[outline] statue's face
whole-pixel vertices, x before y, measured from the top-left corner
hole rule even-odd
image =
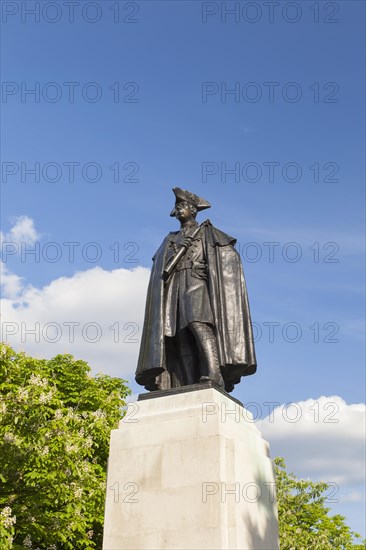
[[[177,204],[175,208],[176,216],[177,219],[181,222],[187,221],[195,218],[193,216],[189,205],[186,201],[182,201]]]

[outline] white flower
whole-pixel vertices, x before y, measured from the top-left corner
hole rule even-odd
[[[29,390],[24,388],[20,388],[18,394],[19,400],[23,401],[24,400],[28,399],[29,394]]]
[[[40,403],[45,404],[49,403],[52,399],[53,395],[53,391],[52,390],[47,393],[42,393],[39,398],[40,402]]]
[[[24,540],[23,541],[23,545],[27,548],[32,548],[32,543],[30,535],[28,534]]]
[[[81,419],[80,415],[74,411],[75,410],[71,407],[68,407],[67,410],[66,420],[75,420],[80,421]]]
[[[55,412],[55,418],[56,420],[60,420],[63,416],[63,413],[61,409],[57,409]]]
[[[85,447],[89,448],[92,447],[93,443],[93,440],[91,436],[88,436],[84,441],[84,443]]]
[[[46,378],[42,378],[38,375],[32,374],[29,381],[29,384],[45,388],[48,386],[48,381]]]
[[[74,492],[74,496],[79,499],[81,498],[83,492],[82,488],[77,488]]]
[[[66,444],[65,448],[66,452],[70,454],[71,453],[76,452],[78,449],[77,445],[74,445]]]
[[[16,523],[16,518],[15,516],[11,516],[12,511],[10,507],[6,506],[1,512],[0,515],[0,519],[3,524],[5,528],[9,528]]]
[[[45,456],[46,455],[49,453],[49,447],[47,446],[45,446],[41,452],[41,455]]]
[[[33,385],[41,387],[43,386],[42,380],[40,376],[33,374],[32,374],[29,381],[30,385]]]
[[[43,393],[42,393],[39,398],[40,402],[40,403],[44,404],[48,402],[47,394]]]
[[[8,346],[5,344],[1,344],[0,349],[1,347],[1,353],[2,355],[6,355]]]
[[[105,412],[99,409],[97,410],[92,412],[91,415],[96,418],[99,419],[105,418],[106,415]]]
[[[15,441],[15,437],[13,433],[8,432],[4,434],[4,441],[9,442],[7,443],[11,443]]]
[[[81,468],[83,472],[84,473],[88,473],[90,470],[90,466],[88,462],[83,462],[82,466],[81,467]]]
[[[94,533],[93,530],[89,530],[87,533],[87,537],[90,539],[92,539]]]

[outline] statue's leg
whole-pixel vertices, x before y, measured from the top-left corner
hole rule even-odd
[[[199,378],[198,365],[198,351],[195,339],[191,333],[186,327],[177,331],[175,339],[176,339],[177,361],[174,369],[180,381],[180,385],[188,385],[197,383]]]
[[[224,383],[219,366],[216,337],[213,328],[208,324],[200,322],[191,322],[189,327],[195,339],[200,355],[200,381],[211,380],[220,386],[224,388]]]

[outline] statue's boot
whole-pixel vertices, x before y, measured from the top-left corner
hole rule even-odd
[[[205,323],[195,322],[190,324],[190,328],[195,338],[198,347],[200,359],[200,382],[204,382],[210,380],[224,389],[224,382],[220,371],[217,348],[216,337],[212,327]]]

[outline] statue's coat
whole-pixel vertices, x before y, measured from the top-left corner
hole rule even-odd
[[[213,226],[208,220],[203,226],[200,233],[204,246],[208,272],[208,288],[215,325],[219,362],[225,383],[225,389],[229,392],[233,390],[235,384],[239,383],[241,376],[253,374],[256,370],[256,361],[247,292],[240,257],[234,246],[236,240]],[[162,275],[166,262],[170,238],[175,232],[168,234],[153,258],[153,263],[147,295],[144,323],[140,351],[136,373],[136,381],[148,390],[167,389],[171,387],[169,372],[174,369],[174,365],[168,365],[165,350],[165,338],[163,332],[164,298],[164,281]]]

